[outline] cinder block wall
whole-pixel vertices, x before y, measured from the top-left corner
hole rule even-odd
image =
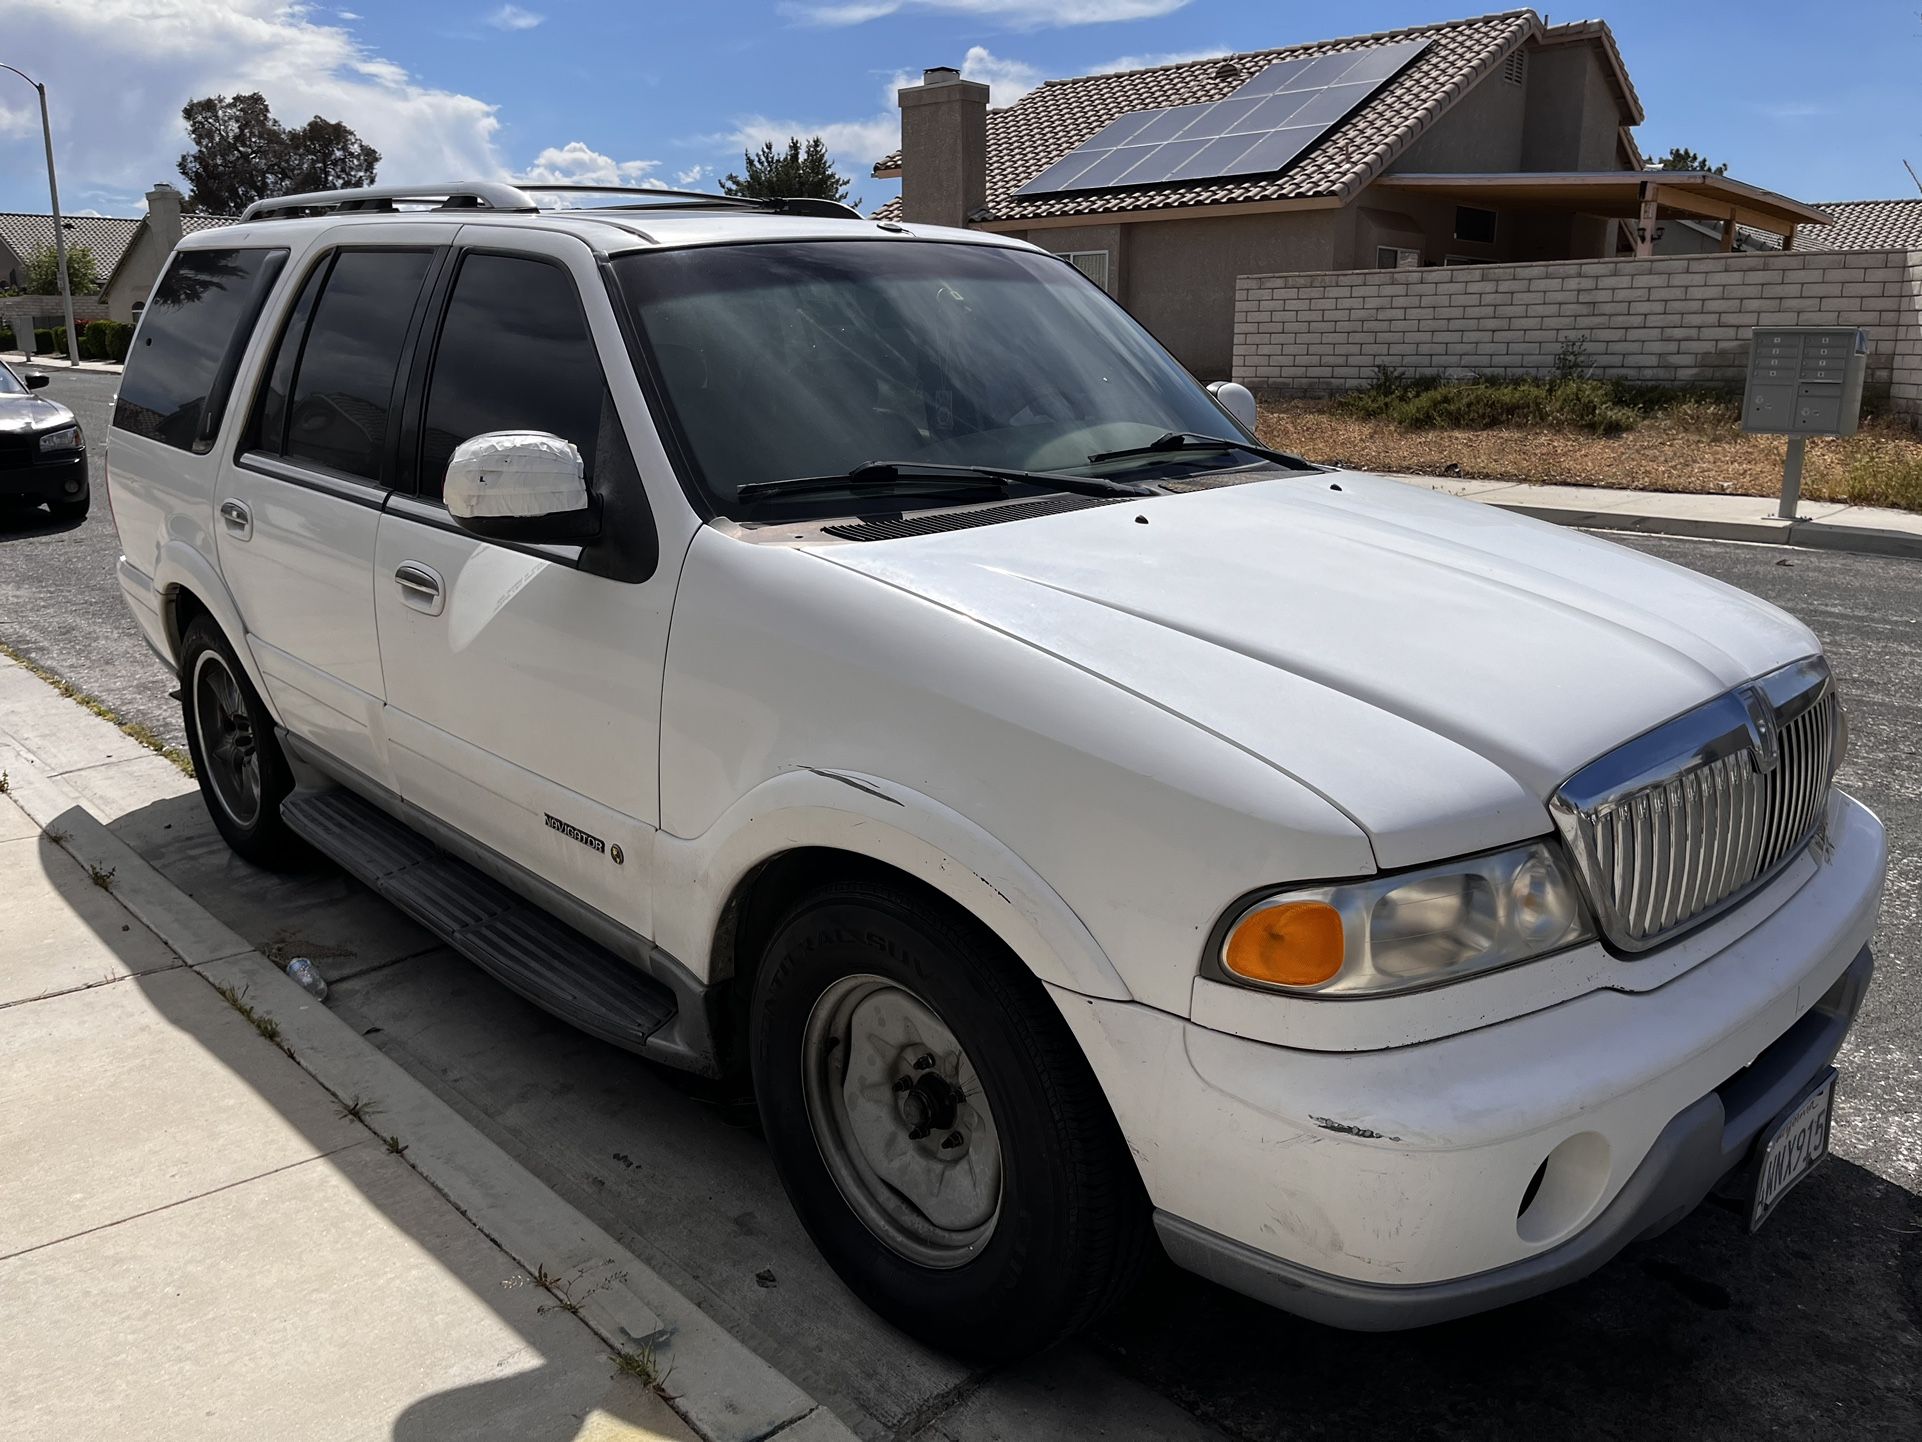
[[[1589,363],[1597,375],[1672,384],[1741,384],[1751,329],[1756,325],[1821,324],[1864,327],[1870,335],[1869,387],[1886,391],[1896,412],[1922,420],[1922,252],[1740,254],[1531,263],[1445,268],[1240,276],[1237,281],[1234,379],[1278,394],[1323,395],[1368,384],[1382,365],[1413,373],[1546,373],[1565,339],[1584,337]]]
[[[0,344],[0,348],[24,348],[25,341],[20,338],[20,330],[35,323],[45,327],[63,325],[61,297],[54,295],[20,295],[0,298]],[[91,320],[108,318],[108,308],[95,296],[76,296],[72,300],[76,326],[83,326]]]

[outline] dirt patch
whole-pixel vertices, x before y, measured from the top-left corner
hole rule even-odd
[[[1331,401],[1279,400],[1262,403],[1260,433],[1263,442],[1319,461],[1363,469],[1672,492],[1766,496],[1778,495],[1787,438],[1743,435],[1715,410],[1689,408],[1651,417],[1621,435],[1600,435],[1573,429],[1503,427],[1483,430],[1406,429],[1391,421],[1344,413]],[[1803,488],[1805,498],[1922,511],[1922,436],[1899,421],[1881,418],[1866,421],[1856,437],[1808,441]]]

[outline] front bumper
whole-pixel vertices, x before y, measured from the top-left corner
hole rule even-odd
[[[1749,1067],[1675,1116],[1660,1133],[1639,1166],[1597,1219],[1569,1240],[1524,1260],[1468,1277],[1414,1285],[1387,1285],[1330,1276],[1271,1256],[1162,1211],[1154,1219],[1164,1246],[1177,1265],[1286,1311],[1350,1330],[1387,1331],[1435,1324],[1516,1302],[1576,1281],[1601,1267],[1630,1242],[1659,1233],[1685,1217],[1723,1180],[1744,1167],[1757,1136],[1834,1060],[1873,974],[1872,956],[1866,947],[1822,1000]]]
[[[1554,1287],[1600,1265],[1629,1241],[1678,1218],[1741,1160],[1756,1131],[1835,1054],[1873,966],[1865,952],[1880,900],[1887,844],[1879,821],[1840,792],[1831,801],[1824,840],[1735,913],[1722,948],[1656,987],[1634,993],[1603,987],[1557,1004],[1431,1041],[1367,1051],[1311,1051],[1232,1036],[1140,1005],[1056,994],[1135,1155],[1167,1247],[1180,1263],[1283,1308],[1348,1327],[1386,1329],[1443,1320]]]
[[[30,463],[0,466],[0,497],[53,502],[79,501],[89,495],[88,469],[86,455],[84,451],[51,460],[37,460]]]

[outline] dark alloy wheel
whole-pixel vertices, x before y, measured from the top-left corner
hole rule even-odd
[[[764,1130],[789,1196],[816,1244],[848,1285],[882,1316],[925,1342],[971,1358],[996,1359],[1036,1352],[1084,1328],[1131,1285],[1147,1248],[1148,1205],[1113,1116],[1073,1038],[1037,979],[972,919],[907,884],[880,879],[829,886],[800,902],[776,930],[764,954],[751,998],[751,1068]]]
[[[306,858],[306,849],[280,819],[279,804],[292,788],[292,774],[275,736],[271,719],[222,632],[204,616],[190,624],[182,648],[182,693],[183,717],[196,776],[213,822],[236,854],[259,865],[282,868]]]

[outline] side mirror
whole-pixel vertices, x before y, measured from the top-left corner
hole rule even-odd
[[[451,517],[465,530],[489,539],[535,543],[579,542],[592,539],[599,531],[599,513],[585,487],[581,455],[573,443],[546,432],[503,431],[480,434],[457,445],[449,460],[442,495]]]
[[[1247,387],[1233,381],[1218,381],[1208,384],[1207,389],[1218,405],[1240,424],[1251,437],[1255,434],[1258,420],[1258,409],[1255,397]]]
[[[43,389],[49,384],[50,378],[46,373],[42,372],[29,371],[24,374],[24,383],[28,389]]]

